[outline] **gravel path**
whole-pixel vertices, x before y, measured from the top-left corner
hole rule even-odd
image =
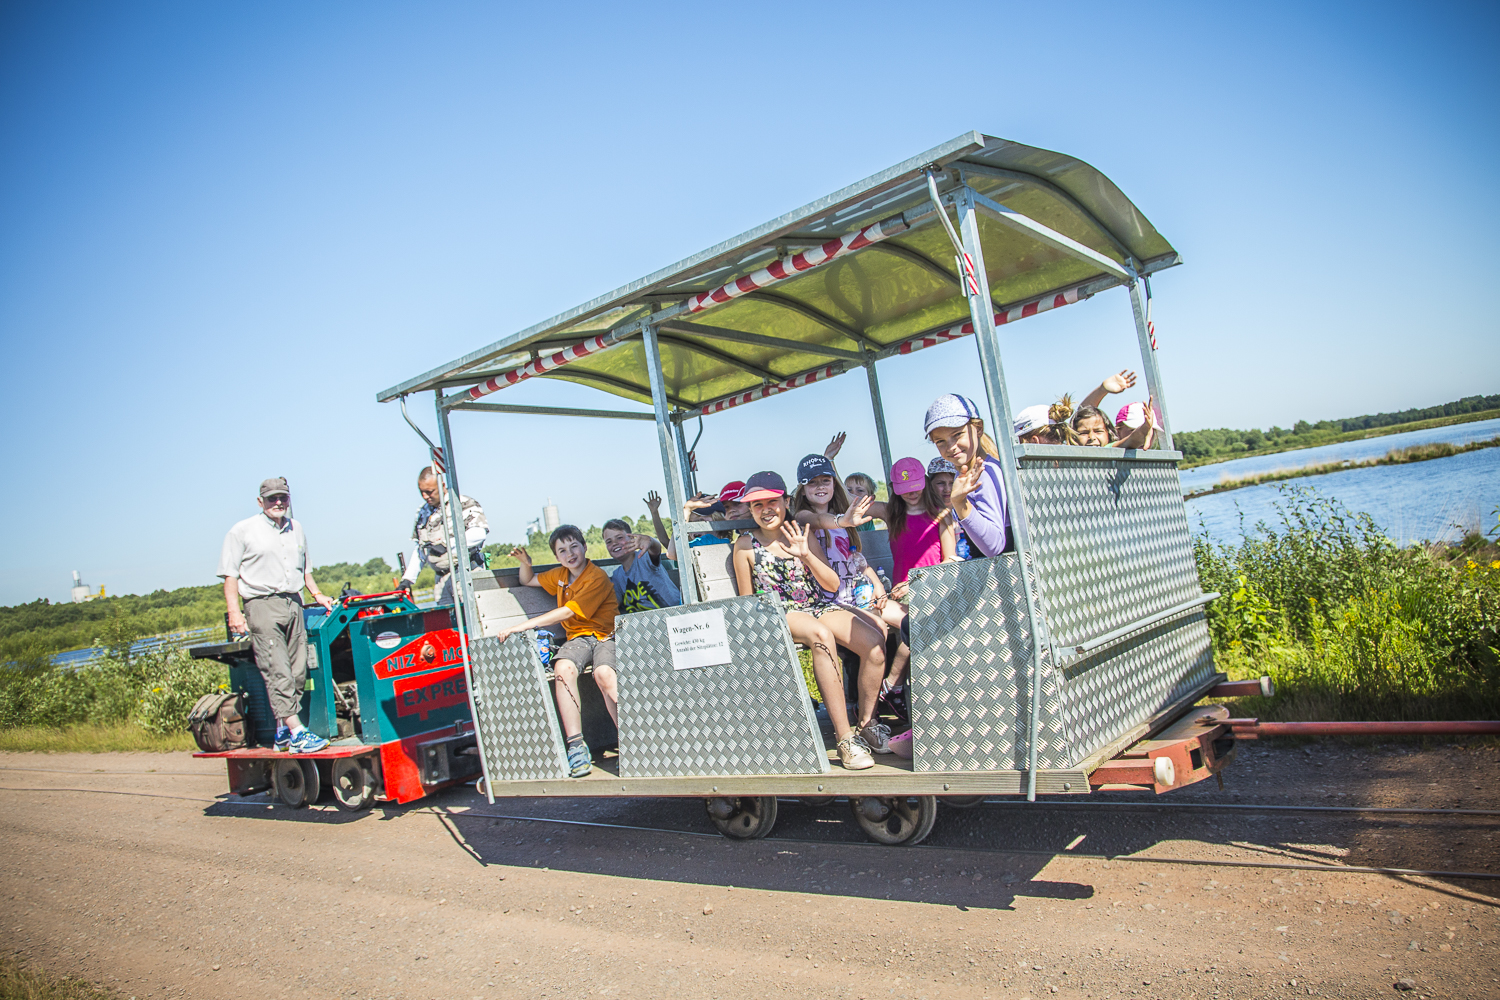
[[[855,998],[1248,997],[1500,997],[1500,882],[1098,860],[1081,854],[1500,872],[1500,817],[994,806],[943,811],[926,846],[896,850],[865,844],[840,802],[818,808],[784,801],[773,839],[739,844],[717,837],[570,826],[493,818],[501,813],[713,832],[698,800],[499,800],[491,807],[465,786],[411,806],[350,816],[328,806],[299,811],[226,796],[222,765],[181,755],[42,755],[0,754],[0,892],[9,949],[51,971],[84,976],[132,998],[349,998],[822,996]],[[1208,782],[1166,797],[1096,797],[1098,801],[1414,806],[1500,810],[1500,751],[1493,747],[1249,745],[1229,771],[1224,791]]]

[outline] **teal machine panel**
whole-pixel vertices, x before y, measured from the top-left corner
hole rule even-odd
[[[384,743],[417,735],[470,718],[468,691],[455,613],[451,606],[362,618],[349,624],[348,633],[361,710],[362,739],[366,742]]]

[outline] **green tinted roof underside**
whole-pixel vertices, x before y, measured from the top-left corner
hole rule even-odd
[[[1065,155],[975,133],[969,133],[726,242],[379,393],[381,402],[412,392],[469,385],[592,336],[638,320],[654,307],[668,307],[762,268],[778,258],[931,203],[923,170],[931,164],[943,168],[945,189],[962,184],[1122,264],[1130,257],[1151,271],[1177,263],[1176,251],[1108,178],[1087,163]],[[678,407],[689,407],[813,369],[836,359],[827,351],[870,352],[969,318],[950,241],[933,213],[926,223],[769,287],[663,325],[658,336],[669,399]],[[979,226],[991,297],[997,309],[1096,279],[1113,284],[1113,277],[1096,263],[1070,255],[980,213]],[[650,402],[643,344],[638,337],[623,345],[572,363],[544,377],[572,381],[641,402]],[[769,346],[727,339],[721,331],[772,337],[787,343]]]

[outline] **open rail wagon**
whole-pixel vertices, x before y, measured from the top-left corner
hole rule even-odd
[[[435,399],[437,442],[412,425],[443,462],[452,532],[464,460],[453,445],[453,412],[654,422],[681,566],[682,606],[618,618],[619,748],[584,779],[570,779],[547,673],[529,637],[492,638],[497,627],[525,620],[524,593],[504,574],[458,572],[457,625],[486,796],[700,796],[722,832],[739,837],[765,836],[775,819],[776,796],[849,798],[859,824],[878,842],[915,844],[931,829],[938,801],[1146,787],[1161,792],[1215,775],[1232,757],[1236,736],[1223,708],[1192,708],[1209,692],[1237,693],[1215,669],[1198,581],[1149,311],[1149,276],[1179,263],[1178,253],[1106,176],[1077,158],[971,132],[709,249],[376,394],[385,403],[430,390]],[[912,760],[885,757],[863,772],[832,767],[780,606],[773,598],[735,595],[720,547],[690,548],[682,501],[697,488],[684,424],[858,370],[867,379],[883,464],[892,465],[875,363],[973,336],[1013,521],[1011,552],[914,571],[910,591]],[[998,330],[1116,288],[1125,290],[1147,385],[1165,422],[1155,451],[1021,445],[1014,442]],[[500,392],[535,376],[570,381],[653,407],[651,412],[505,404]],[[689,656],[679,639],[691,624],[715,639],[720,663]]]

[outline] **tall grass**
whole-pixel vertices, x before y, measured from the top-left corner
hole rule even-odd
[[[1207,613],[1219,665],[1233,676],[1271,675],[1277,684],[1277,696],[1245,707],[1268,719],[1491,719],[1500,714],[1500,558],[1482,536],[1471,535],[1463,546],[1396,546],[1366,514],[1357,513],[1307,487],[1282,487],[1275,525],[1260,523],[1236,545],[1215,545],[1202,536],[1195,539],[1195,553],[1203,589],[1224,594]]]
[[[24,728],[55,729],[81,725],[104,726],[130,725],[149,734],[164,735],[184,732],[191,705],[202,695],[227,686],[227,668],[212,660],[193,660],[181,649],[133,655],[110,652],[77,668],[47,664],[0,667],[0,731]]]

